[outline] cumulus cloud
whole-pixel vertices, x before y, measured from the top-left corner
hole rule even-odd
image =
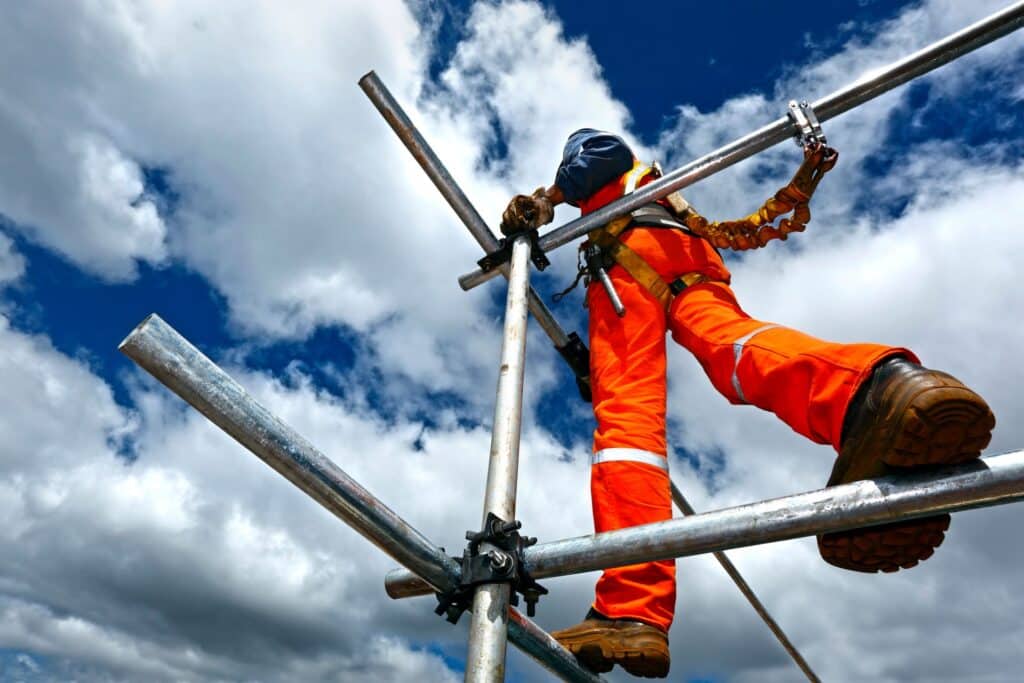
[[[6,439],[0,451],[0,599],[0,647],[38,653],[76,671],[81,680],[129,679],[168,680],[346,680],[355,674],[374,680],[455,680],[439,657],[424,648],[462,642],[462,633],[435,617],[422,601],[392,604],[383,594],[382,576],[395,564],[194,413],[148,381],[137,386],[132,414],[115,404],[109,387],[80,363],[56,352],[45,338],[16,332],[4,323],[0,330],[0,375],[6,379],[0,421]],[[292,389],[265,375],[234,371],[267,406],[335,457],[345,469],[439,542],[456,548],[464,530],[478,525],[489,435],[483,428],[427,430],[415,423],[389,424],[314,388],[308,378],[296,374]],[[523,469],[538,480],[520,499],[522,513],[541,522],[552,500],[568,506],[565,516],[532,529],[548,538],[590,530],[587,506],[570,504],[586,476],[583,453],[570,457],[547,435],[535,429],[525,436]],[[571,584],[552,605],[586,601],[587,581]]]
[[[0,286],[6,285],[20,278],[25,273],[25,259],[16,250],[13,241],[9,237],[0,232]]]
[[[613,98],[585,41],[566,39],[555,15],[532,2],[478,3],[438,83],[426,78],[431,36],[403,3],[308,4],[298,13],[274,6],[140,5],[113,1],[91,5],[18,7],[0,30],[0,56],[34,69],[3,72],[0,141],[13,152],[0,161],[0,210],[21,233],[110,281],[131,278],[138,263],[175,262],[200,273],[227,298],[233,327],[251,341],[301,337],[318,325],[345,325],[367,340],[372,367],[400,376],[411,403],[424,388],[453,392],[485,413],[499,339],[488,293],[458,293],[452,277],[479,256],[444,203],[353,84],[366,71],[376,67],[486,217],[497,216],[509,193],[549,182],[566,132],[585,124],[622,130],[642,154],[679,164],[778,116],[789,96],[814,97],[980,16],[997,4],[936,1],[914,7],[826,59],[792,68],[769,92],[740,94],[709,113],[681,104],[677,126],[648,148],[631,135],[629,111]],[[433,617],[425,600],[393,603],[384,598],[380,579],[392,563],[204,421],[146,379],[131,384],[132,411],[115,404],[109,386],[85,366],[3,322],[0,326],[0,431],[0,646],[33,654],[17,670],[28,679],[39,659],[53,678],[179,680],[451,680],[438,651],[462,654],[465,634]],[[815,221],[791,248],[778,244],[731,264],[740,298],[753,314],[830,338],[902,343],[981,389],[1002,419],[993,449],[1020,445],[1013,388],[1024,379],[1012,356],[1024,340],[1009,314],[1018,308],[1010,286],[1020,256],[1013,217],[1022,215],[1020,169],[991,152],[942,143],[918,144],[885,179],[875,179],[864,164],[886,144],[886,120],[909,106],[898,91],[827,125],[843,159],[815,200]],[[1019,668],[1020,601],[1011,594],[1005,568],[1021,563],[1012,509],[959,514],[944,550],[919,570],[891,577],[853,576],[821,565],[812,540],[735,552],[737,563],[811,662],[827,680],[1007,679]],[[287,379],[239,369],[229,351],[221,360],[253,393],[440,545],[461,548],[463,530],[477,526],[489,435],[450,410],[429,427],[405,416],[380,416],[367,402],[330,396],[294,367]],[[675,475],[697,508],[709,509],[821,486],[832,454],[800,441],[770,415],[724,405],[685,353],[672,354],[673,440],[695,457],[673,460]],[[709,557],[680,560],[680,605],[673,641],[676,677],[718,676],[738,680],[792,680],[795,670]],[[585,445],[565,450],[532,414],[524,436],[520,512],[530,534],[549,540],[590,531]],[[687,192],[705,213],[721,218],[746,213],[791,173],[799,152],[785,145]],[[538,620],[550,629],[581,617],[592,589],[592,576],[552,580]],[[1020,39],[1013,37],[930,80],[955,95],[978,63],[1017,73]],[[866,193],[909,198],[900,216],[850,213]],[[529,404],[550,384],[554,362],[546,352],[530,360]],[[0,234],[0,283],[23,277],[24,260]],[[158,168],[173,191],[164,197],[145,178]],[[543,674],[516,657],[512,668],[529,681]],[[371,374],[359,365],[346,380],[357,385]],[[559,258],[553,270],[565,276],[572,259]]]
[[[881,178],[866,161],[887,153],[889,119],[909,116],[910,125],[941,97],[964,92],[978,69],[1011,80],[1020,73],[1021,41],[1016,36],[926,79],[936,90],[923,105],[899,90],[826,124],[829,140],[840,148],[840,163],[820,189],[809,230],[787,245],[775,244],[755,254],[730,260],[735,289],[745,309],[755,316],[840,341],[873,341],[911,347],[931,366],[953,372],[985,395],[1000,419],[990,453],[1017,447],[1024,436],[1012,417],[1020,408],[1014,389],[1024,378],[1011,358],[1022,340],[1020,326],[1006,318],[1017,305],[1010,283],[1020,251],[1016,236],[1021,194],[1019,161],[1008,159],[997,144],[970,147],[954,141],[928,140],[903,149]],[[992,600],[1007,589],[999,567],[1014,529],[1015,510],[1005,509],[957,516],[943,550],[923,568],[892,577],[851,576],[819,564],[813,542],[803,541],[736,553],[755,586],[779,602],[768,604],[824,679],[957,680],[982,677],[1006,681],[1015,665],[987,641],[1021,637],[1012,618],[1000,611],[998,627],[977,612],[989,600],[944,602],[935,597],[954,593],[968,575],[972,586],[988,577],[996,584]],[[708,384],[699,366],[681,350],[674,352],[669,412],[678,416],[673,435],[695,458],[714,493],[699,505],[705,509],[819,487],[828,478],[832,455],[829,449],[799,441],[785,425],[756,409],[730,407]],[[908,10],[876,31],[869,42],[854,42],[823,62],[792,69],[768,95],[752,94],[729,101],[713,112],[680,109],[678,126],[659,141],[665,155],[685,159],[705,153],[751,127],[749,122],[775,119],[790,96],[815,97],[995,9],[936,2]],[[687,194],[712,217],[739,215],[782,184],[795,164],[797,152],[779,147],[690,189]],[[776,648],[733,659],[726,668],[740,680],[789,680],[793,673]],[[729,640],[710,645],[679,645],[682,656],[698,656],[701,648],[722,652]],[[934,623],[957,624],[963,650],[956,656],[950,631]],[[947,644],[912,656],[908,651],[938,638]],[[971,274],[962,280],[949,275],[965,269]],[[898,197],[907,201],[893,214]],[[842,626],[831,618],[843,614]]]
[[[0,212],[16,223],[35,240],[60,253],[73,262],[113,281],[132,278],[137,260],[159,263],[165,256],[166,227],[153,202],[146,196],[141,167],[114,141],[116,121],[106,117],[96,89],[102,89],[101,75],[112,73],[122,78],[133,72],[132,63],[118,59],[131,37],[105,23],[85,21],[86,6],[50,9],[60,17],[47,17],[44,8],[12,7],[0,32],[4,63],[19,67],[5,70],[1,87],[5,94],[0,109],[0,142],[6,151],[0,165]],[[102,43],[112,58],[108,63],[94,47]],[[113,14],[111,24],[125,19]]]
[[[234,329],[247,335],[300,338],[319,325],[342,324],[365,334],[388,360],[388,370],[435,389],[472,393],[492,361],[496,342],[485,292],[449,302],[458,292],[453,277],[480,256],[448,208],[354,84],[365,71],[377,69],[486,217],[496,218],[509,194],[550,180],[566,132],[587,123],[625,130],[630,116],[612,96],[586,43],[566,41],[557,20],[534,3],[477,4],[469,15],[467,33],[438,86],[425,83],[429,34],[401,1],[365,6],[309,3],[300,14],[269,6],[243,9],[182,2],[171,8],[109,1],[99,10],[20,9],[4,29],[4,48],[16,58],[41,62],[32,78],[19,73],[10,85],[4,133],[21,153],[7,157],[0,208],[26,234],[106,278],[130,278],[138,261],[160,262],[168,258],[204,275],[225,297]],[[173,202],[142,182],[142,168],[159,170],[174,196]],[[508,157],[492,164],[489,149],[500,137],[507,142]],[[555,266],[559,276],[568,274],[568,259]],[[95,44],[104,44],[104,58],[95,55]],[[34,112],[48,117],[40,126]]]

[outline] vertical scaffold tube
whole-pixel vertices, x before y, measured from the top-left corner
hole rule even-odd
[[[513,246],[495,410],[483,516],[485,520],[490,512],[508,523],[515,519],[516,497],[525,362],[530,243],[528,238],[522,236],[515,239]],[[504,680],[508,611],[511,587],[507,582],[479,586],[474,596],[465,679],[466,683],[495,683]],[[495,550],[483,544],[481,551]]]

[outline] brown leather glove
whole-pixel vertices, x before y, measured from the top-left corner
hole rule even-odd
[[[500,229],[504,235],[509,236],[521,232],[535,229],[552,221],[554,209],[551,200],[546,196],[544,187],[540,187],[531,195],[517,195],[513,197],[503,214]]]

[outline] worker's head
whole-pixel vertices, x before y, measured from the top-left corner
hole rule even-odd
[[[629,149],[625,142],[621,137],[608,132],[592,128],[580,128],[569,135],[567,140],[563,149],[563,163],[569,163],[579,152],[586,142],[605,137],[615,138],[617,142]],[[632,157],[632,152],[630,149],[630,154]]]

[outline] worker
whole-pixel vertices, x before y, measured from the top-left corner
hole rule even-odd
[[[666,439],[666,333],[695,356],[716,389],[732,404],[750,404],[773,413],[793,429],[816,443],[832,445],[838,453],[828,485],[832,486],[912,467],[963,462],[978,457],[988,443],[996,420],[984,399],[952,376],[922,367],[909,349],[864,343],[841,344],[824,341],[787,327],[754,319],[741,309],[730,286],[730,274],[715,247],[752,248],[801,229],[810,217],[808,203],[818,180],[835,162],[836,152],[819,143],[806,146],[804,162],[794,178],[756,213],[740,221],[709,223],[679,196],[651,204],[593,233],[584,248],[599,246],[611,290],[603,286],[592,257],[585,303],[589,311],[590,376],[595,425],[591,472],[591,492],[595,531],[599,533],[672,518]],[[587,667],[601,674],[618,664],[633,676],[667,677],[670,661],[667,634],[673,619],[676,589],[674,560],[607,569],[597,582],[594,602],[582,623],[552,634]],[[565,202],[588,214],[655,179],[659,172],[639,162],[622,137],[585,127],[569,136],[552,186],[513,198],[503,215],[502,230],[507,236],[551,222],[554,206]],[[950,516],[939,516],[818,537],[819,551],[827,563],[868,573],[909,568],[930,556],[941,542]],[[773,226],[770,221],[791,210],[794,215]]]

